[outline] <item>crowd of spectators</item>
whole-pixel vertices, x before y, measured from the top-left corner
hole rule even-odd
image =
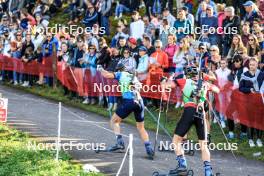
[[[197,2],[192,0],[179,0],[175,2],[171,0],[122,0],[118,1],[110,0],[73,0],[69,1],[55,0],[0,0],[0,48],[1,54],[17,59],[21,59],[22,62],[43,62],[43,59],[52,55],[55,47],[59,62],[65,62],[69,65],[74,67],[93,70],[96,72],[97,65],[102,65],[106,70],[113,71],[119,62],[123,63],[127,71],[134,72],[141,75],[140,79],[145,79],[148,73],[153,74],[173,73],[184,77],[184,69],[187,65],[196,64],[198,59],[202,58],[202,67],[204,71],[215,76],[221,90],[225,90],[225,85],[231,81],[234,88],[246,94],[251,94],[263,91],[264,69],[264,30],[263,25],[264,1],[260,0],[256,2],[240,0],[233,0],[228,7],[225,0],[205,0]],[[1,81],[9,81],[15,85],[20,84],[24,87],[45,84],[52,85],[52,80],[42,75],[36,76],[1,70]],[[42,29],[48,28],[51,19],[61,10],[68,15],[68,21],[62,25],[62,29],[57,34],[47,30],[43,33]],[[256,144],[261,148],[261,131],[253,128],[247,129],[246,125],[241,125],[240,139],[248,136],[250,148],[255,146],[254,139],[256,133]],[[235,122],[219,113],[222,128],[229,128],[228,136],[231,140],[235,137],[234,130]],[[66,32],[64,27],[73,24],[85,26],[87,30],[82,34]],[[101,95],[99,98],[82,96],[84,104],[103,104],[104,99]],[[117,97],[108,97],[108,108],[115,110],[117,103]],[[175,108],[183,106],[180,90],[176,90],[177,101]],[[146,98],[147,105],[158,103]],[[127,15],[131,16],[131,22],[126,21]],[[111,23],[115,21],[117,23],[116,27]],[[70,93],[65,87],[65,94]],[[197,4],[197,11],[193,10]],[[200,26],[200,30],[193,30]],[[75,92],[71,96],[78,96]]]

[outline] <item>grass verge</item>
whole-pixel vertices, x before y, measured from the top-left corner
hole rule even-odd
[[[54,159],[57,151],[31,149],[27,147],[29,142],[32,141],[26,134],[10,128],[1,124],[0,125],[0,176],[17,176],[21,175],[36,176],[44,176],[48,175],[53,176],[61,175],[68,176],[99,176],[102,174],[88,173],[84,173],[80,164],[74,164],[70,163],[70,156],[62,151],[60,154],[60,161],[57,163]]]

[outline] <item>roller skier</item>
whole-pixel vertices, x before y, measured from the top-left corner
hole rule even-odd
[[[109,79],[115,79],[118,81],[122,95],[122,104],[119,105],[116,111],[113,115],[110,122],[112,128],[116,136],[116,145],[106,150],[108,151],[125,150],[125,145],[124,141],[120,132],[120,124],[122,120],[129,116],[130,113],[134,112],[134,114],[136,121],[137,128],[144,143],[147,155],[149,159],[153,159],[154,153],[148,134],[144,126],[144,105],[143,100],[140,95],[139,91],[142,86],[135,75],[135,74],[125,71],[125,67],[123,64],[119,63],[116,68],[116,72],[109,72],[105,70],[100,66],[98,66],[98,71],[100,71],[102,76]]]
[[[212,168],[210,161],[210,154],[209,150],[207,146],[207,128],[205,119],[204,114],[204,103],[206,100],[206,94],[208,90],[215,93],[219,93],[219,89],[215,86],[207,82],[209,76],[205,74],[202,74],[200,70],[193,66],[187,66],[185,70],[186,78],[180,78],[174,77],[173,81],[165,78],[161,79],[161,85],[166,89],[175,88],[173,87],[179,86],[183,92],[184,110],[183,114],[176,127],[174,136],[172,141],[175,147],[174,149],[178,166],[176,169],[170,171],[168,175],[172,176],[187,175],[192,175],[192,170],[187,170],[187,162],[184,156],[184,152],[182,146],[183,139],[185,134],[187,134],[192,125],[195,125],[196,131],[198,137],[202,155],[202,159],[204,164],[204,168],[205,176],[213,176]],[[153,174],[158,176],[157,172]]]

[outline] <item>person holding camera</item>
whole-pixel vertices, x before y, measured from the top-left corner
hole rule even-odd
[[[179,86],[183,93],[184,111],[175,129],[173,139],[172,141],[175,147],[176,159],[178,163],[178,167],[174,170],[171,170],[170,173],[174,173],[179,175],[183,175],[188,173],[187,166],[187,162],[184,156],[184,151],[182,145],[184,137],[188,132],[193,125],[195,125],[198,138],[202,154],[202,158],[204,165],[205,176],[212,176],[212,169],[210,161],[210,152],[208,148],[207,137],[207,126],[205,118],[204,105],[206,98],[207,91],[211,91],[215,93],[219,93],[219,88],[207,82],[211,78],[206,74],[202,74],[201,79],[199,78],[197,68],[193,66],[189,66],[185,68],[186,78],[179,77],[175,77],[171,80],[167,80],[166,78],[161,80],[161,85],[166,89],[170,89]],[[203,84],[199,84],[200,81]]]

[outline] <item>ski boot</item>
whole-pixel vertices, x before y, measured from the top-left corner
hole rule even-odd
[[[154,151],[152,147],[151,148],[151,143],[149,142],[145,142],[145,147],[147,155],[147,158],[151,160],[155,159],[154,158]]]
[[[117,138],[117,143],[113,146],[109,147],[105,149],[99,149],[95,150],[96,153],[105,152],[115,152],[117,151],[122,153],[123,152],[125,148],[125,144],[121,135],[118,135]]]
[[[204,161],[204,164],[205,176],[214,176],[212,170],[212,168],[210,162],[206,161]]]

